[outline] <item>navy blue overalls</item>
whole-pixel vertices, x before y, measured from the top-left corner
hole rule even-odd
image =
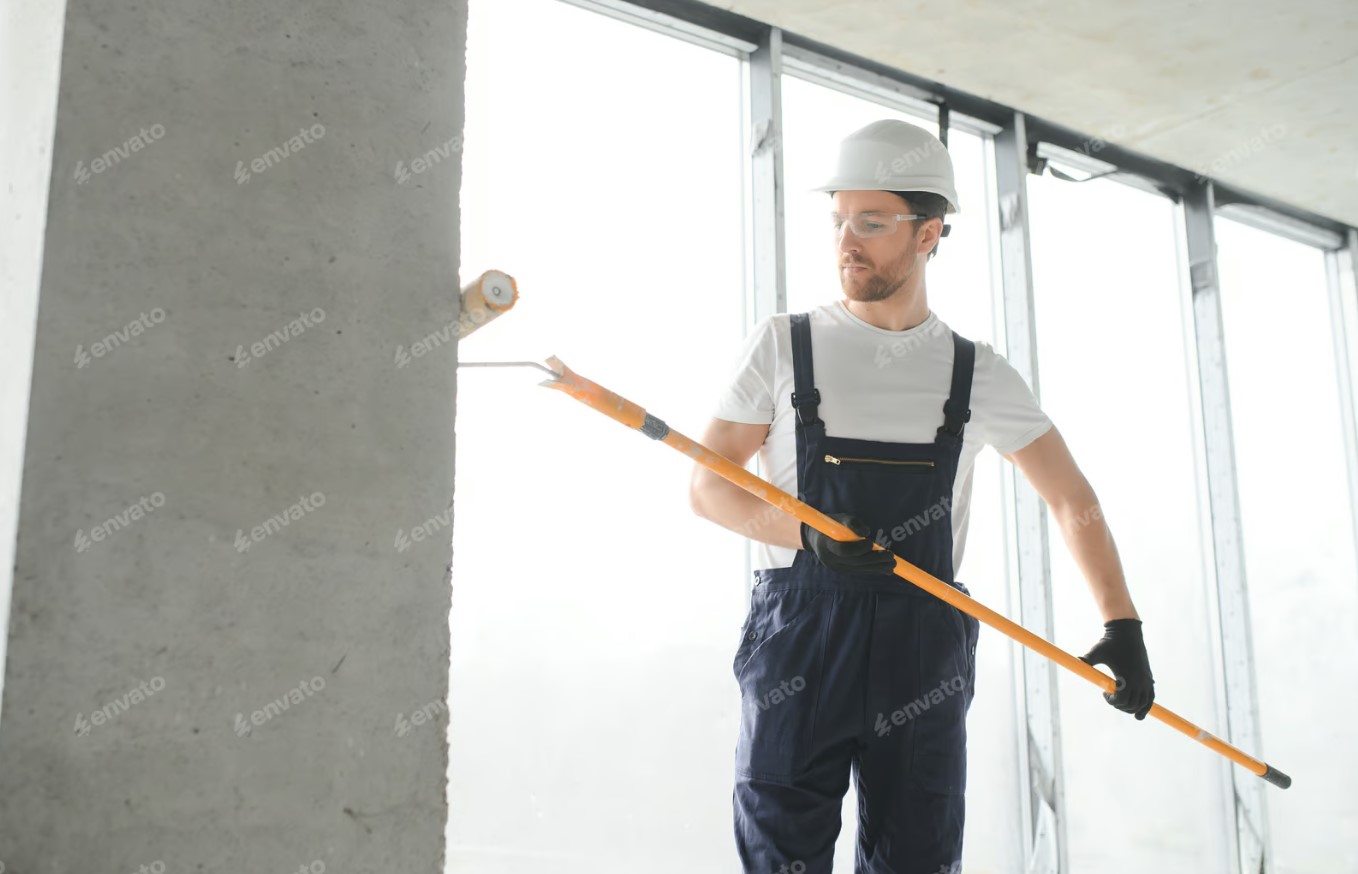
[[[851,768],[858,784],[858,844],[855,870],[861,874],[955,874],[961,869],[966,765],[965,719],[974,691],[974,658],[979,622],[895,575],[834,574],[809,552],[798,550],[792,567],[756,570],[750,608],[733,666],[742,694],[742,719],[736,753],[735,834],[745,871],[763,874],[829,874]],[[805,313],[791,316],[799,498],[826,513],[851,512],[872,528],[874,541],[965,593],[965,587],[953,581],[951,500],[969,408],[975,345],[954,333],[954,368],[942,424],[933,443],[893,443],[828,436],[816,409],[821,397],[814,386],[810,326]]]

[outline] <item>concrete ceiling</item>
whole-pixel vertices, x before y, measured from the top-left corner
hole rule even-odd
[[[1278,4],[1258,0],[1174,3],[1163,0],[1117,4],[1111,0],[955,0],[929,3],[882,0],[730,0],[714,5],[901,70],[933,80],[1353,226],[1358,226],[1358,1],[1310,0]]]

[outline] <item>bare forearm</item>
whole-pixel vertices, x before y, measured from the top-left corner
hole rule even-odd
[[[801,550],[800,522],[794,517],[724,479],[714,475],[699,484],[694,493],[693,509],[699,515],[745,537],[772,545]]]
[[[1104,621],[1123,618],[1139,618],[1133,604],[1115,543],[1094,493],[1090,490],[1082,498],[1051,509],[1054,520],[1059,527],[1067,546],[1083,575]]]

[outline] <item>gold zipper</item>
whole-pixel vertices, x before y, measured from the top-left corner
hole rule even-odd
[[[845,457],[841,458],[826,453],[824,461],[838,465],[845,461],[903,465],[921,465],[931,467],[936,466],[934,461],[887,460],[864,458]]]

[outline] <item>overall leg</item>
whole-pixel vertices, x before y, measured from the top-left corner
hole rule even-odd
[[[955,874],[960,868],[965,807],[965,719],[974,679],[970,651],[971,631],[963,614],[937,599],[885,594],[879,596],[868,682],[871,724],[856,760],[860,825],[856,870],[862,874]]]
[[[862,716],[864,636],[858,605],[865,597],[844,594],[828,587],[773,587],[754,597],[745,645],[737,657],[736,673],[742,695],[741,731],[736,753],[736,784],[733,796],[736,841],[744,870],[753,874],[831,874],[835,841],[840,831],[843,796],[848,787],[850,763]]]

